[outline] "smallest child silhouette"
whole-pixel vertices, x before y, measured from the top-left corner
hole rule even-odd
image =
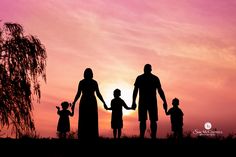
[[[122,116],[123,118],[122,107],[124,107],[126,109],[133,109],[129,107],[128,107],[126,103],[125,103],[123,99],[120,98],[121,94],[121,91],[119,89],[115,89],[113,93],[114,97],[115,98],[111,100],[111,106],[109,109],[106,105],[105,108],[108,110],[112,110],[111,123],[111,127],[113,130],[113,136],[115,140],[117,137],[117,130],[118,132],[118,139],[120,139],[121,133],[123,131],[121,131],[123,127],[123,121]]]
[[[183,134],[183,115],[184,115],[182,111],[178,106],[179,106],[179,99],[175,98],[172,101],[172,103],[173,107],[169,109],[166,113],[166,115],[170,115],[172,131],[173,131],[173,135],[175,139],[179,139],[182,138]]]
[[[67,132],[71,131],[70,130],[70,123],[69,116],[73,116],[74,114],[74,107],[75,107],[73,104],[71,108],[72,112],[68,110],[69,106],[70,106],[72,105],[65,101],[61,103],[62,110],[61,111],[59,106],[57,106],[56,105],[57,111],[58,109],[57,114],[60,116],[58,121],[57,130],[59,134],[59,138],[65,139],[66,137]]]

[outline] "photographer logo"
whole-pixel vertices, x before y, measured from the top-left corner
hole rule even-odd
[[[204,126],[206,130],[210,130],[212,127],[211,123],[210,122],[206,122],[204,125]]]
[[[214,129],[212,131],[212,125],[213,127],[212,123],[208,122],[205,122],[204,125],[204,129],[201,130],[197,129],[193,130],[193,134],[199,136],[207,136],[214,137],[220,135],[224,134],[223,133],[223,131],[218,131],[220,130]]]

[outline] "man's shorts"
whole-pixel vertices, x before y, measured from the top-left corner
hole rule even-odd
[[[139,119],[139,121],[146,121],[147,119],[147,112],[149,115],[149,119],[152,121],[156,121],[158,120],[157,109],[157,103],[142,104],[140,103],[138,107]]]

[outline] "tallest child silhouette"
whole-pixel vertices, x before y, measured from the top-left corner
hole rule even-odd
[[[79,82],[78,89],[77,93],[74,99],[73,104],[76,104],[76,102],[80,97],[81,96],[79,109],[79,113],[78,134],[78,138],[82,140],[94,140],[98,139],[99,135],[98,122],[98,110],[97,101],[95,96],[95,92],[97,96],[103,103],[105,107],[106,106],[105,102],[99,90],[98,84],[93,78],[93,74],[92,69],[88,68],[84,70],[84,79]]]

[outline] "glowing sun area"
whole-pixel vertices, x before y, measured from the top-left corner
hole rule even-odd
[[[111,100],[114,98],[113,93],[114,90],[118,88],[119,89],[121,90],[121,94],[120,98],[124,100],[128,107],[131,107],[132,103],[133,86],[130,85],[126,83],[122,82],[121,83],[119,82],[120,83],[108,84],[106,85],[103,91],[103,93],[104,99],[108,107],[110,107]],[[126,110],[123,106],[123,114],[124,116],[129,115],[135,112],[133,111],[135,110]],[[120,86],[117,86],[118,85]]]

